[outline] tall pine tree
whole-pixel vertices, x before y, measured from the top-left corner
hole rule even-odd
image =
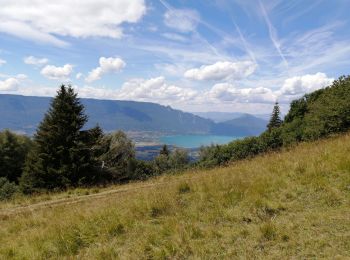
[[[87,121],[87,117],[84,113],[84,109],[72,87],[62,85],[58,91],[56,96],[53,100],[50,107],[43,120],[40,124],[34,138],[34,147],[28,156],[21,180],[21,186],[24,192],[29,192],[41,189],[65,188],[68,186],[76,186],[85,178],[91,164],[91,160],[89,151],[90,147],[86,143],[84,134],[81,130]]]
[[[272,129],[280,127],[282,123],[282,120],[280,114],[280,108],[278,102],[276,102],[273,109],[270,120],[267,126],[268,130],[269,131],[273,130]]]

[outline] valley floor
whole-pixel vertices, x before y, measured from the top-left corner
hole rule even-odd
[[[39,197],[31,204],[20,206],[16,201],[0,204],[0,259],[60,259],[64,258],[93,259],[236,259],[300,259],[318,258],[339,259],[350,258],[350,134],[313,143],[307,143],[279,153],[273,153],[237,163],[228,167],[209,170],[187,172],[179,175],[164,176],[142,183],[130,184],[109,189],[92,195],[68,197],[64,195],[51,198],[51,202],[43,201],[46,197]]]

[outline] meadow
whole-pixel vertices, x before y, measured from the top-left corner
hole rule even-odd
[[[350,258],[350,133],[315,142],[300,144],[278,152],[274,152],[234,163],[230,165],[209,170],[192,170],[177,174],[160,176],[144,182],[139,182],[99,189],[88,189],[72,190],[62,193],[42,195],[22,198],[18,197],[6,202],[1,202],[0,211],[0,259],[311,259],[322,258],[341,259]],[[62,203],[55,203],[58,199],[63,199]]]

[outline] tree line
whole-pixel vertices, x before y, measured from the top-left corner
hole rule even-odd
[[[256,155],[290,146],[300,142],[310,141],[330,136],[331,135],[348,131],[350,127],[350,76],[341,76],[339,79],[334,81],[331,86],[313,92],[291,102],[290,109],[282,121],[278,102],[275,105],[266,131],[259,136],[253,137],[248,137],[241,140],[237,140],[225,145],[214,145],[201,148],[201,158],[198,164],[204,167],[209,167],[227,164],[227,163],[252,157]]]
[[[84,108],[72,87],[62,85],[53,99],[49,108],[32,139],[6,130],[0,133],[0,198],[8,198],[17,191],[27,194],[49,190],[62,190],[72,187],[125,182],[130,180],[145,179],[168,171],[182,169],[188,164],[189,158],[186,151],[177,149],[171,153],[165,145],[158,156],[151,162],[136,160],[134,145],[124,132],[120,131],[113,133],[105,134],[99,126],[86,130],[84,126],[88,119],[84,112]]]
[[[159,154],[153,161],[147,162],[136,159],[134,145],[123,131],[105,134],[99,126],[89,129],[83,128],[88,119],[84,112],[84,108],[72,87],[62,85],[53,99],[49,108],[32,139],[6,130],[0,133],[0,199],[6,199],[16,192],[27,194],[49,190],[63,190],[71,187],[96,185],[112,183],[121,183],[133,180],[143,180],[170,171],[176,171],[191,167],[199,167],[204,168],[222,165],[293,145],[299,142],[314,140],[350,130],[350,76],[342,76],[329,87],[315,91],[291,102],[290,109],[282,121],[278,102],[274,107],[266,131],[259,136],[248,137],[223,145],[215,145],[200,148],[200,160],[195,163],[190,163],[186,150],[176,150],[171,153],[166,145],[160,150]]]

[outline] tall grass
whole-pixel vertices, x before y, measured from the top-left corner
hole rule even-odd
[[[0,259],[60,259],[64,258],[95,259],[181,259],[188,258],[199,259],[272,258],[276,259],[295,258],[337,258],[342,259],[350,256],[350,134],[344,136],[307,144],[302,144],[290,150],[266,155],[240,162],[228,167],[204,171],[186,172],[180,175],[165,176],[145,182],[154,185],[143,189],[144,183],[126,185],[131,191],[98,198],[93,198],[74,204],[61,205],[33,211],[28,210],[18,214],[0,214]]]

